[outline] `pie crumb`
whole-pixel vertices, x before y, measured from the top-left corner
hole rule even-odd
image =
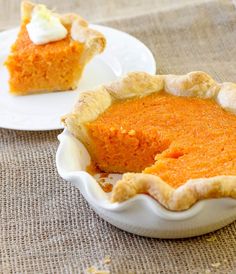
[[[131,130],[130,129],[128,133],[130,136],[134,136],[136,133],[136,131],[132,129]]]
[[[212,272],[208,269],[206,269],[205,272],[205,274],[210,274]]]
[[[101,174],[100,172],[99,178],[103,179],[101,178],[107,178],[109,175],[109,173],[102,172]]]
[[[106,255],[103,261],[104,264],[109,264],[111,261],[111,259],[109,255]]]
[[[96,269],[93,265],[91,268],[90,266],[87,270],[86,268],[86,274],[110,274],[110,271],[106,270],[100,270]]]
[[[219,262],[216,263],[212,263],[211,266],[217,268],[222,264]]]
[[[121,133],[124,134],[127,132],[125,129],[121,129]]]
[[[103,190],[104,192],[108,193],[112,191],[113,187],[113,185],[111,183],[107,182],[106,182],[104,178],[101,178],[97,181],[100,186]]]
[[[212,242],[217,240],[217,237],[215,236],[213,236],[206,239],[207,242]]]

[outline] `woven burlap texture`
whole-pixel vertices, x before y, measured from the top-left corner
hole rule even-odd
[[[58,175],[55,164],[55,155],[58,145],[57,136],[61,131],[41,132],[26,132],[0,129],[0,214],[1,218],[0,227],[0,273],[84,273],[87,268],[93,265],[99,269],[106,269],[115,274],[142,273],[236,273],[236,222],[216,232],[204,236],[181,240],[169,240],[149,239],[133,235],[120,230],[107,223],[95,214],[81,195],[79,190],[62,180]],[[135,16],[106,21],[106,25],[114,27],[127,32],[135,36],[145,43],[154,53],[157,63],[158,73],[184,73],[194,70],[204,70],[220,81],[236,81],[236,10],[232,1],[205,1],[197,4],[153,11]],[[102,259],[107,255],[111,256],[111,262],[106,265],[102,265]]]

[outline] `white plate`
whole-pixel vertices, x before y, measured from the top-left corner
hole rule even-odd
[[[10,50],[10,47],[15,40],[18,32],[18,28],[0,33],[0,77],[1,81],[0,102],[0,127],[21,130],[50,130],[63,128],[60,122],[61,115],[69,112],[74,102],[76,97],[80,91],[92,88],[98,85],[108,83],[125,74],[132,71],[144,71],[155,75],[156,67],[155,61],[151,52],[145,45],[135,38],[123,32],[107,27],[95,25],[91,25],[91,27],[103,33],[107,39],[107,46],[103,54],[96,56],[86,67],[78,89],[74,91],[59,92],[24,96],[13,96],[8,93],[8,73],[3,64]]]
[[[84,171],[86,167],[90,162],[90,157],[84,146],[66,130],[59,136],[60,144],[56,156],[56,162],[58,171],[61,177],[68,181],[72,182],[81,192],[84,197],[95,211],[105,220],[123,230],[143,236],[163,238],[181,238],[201,235],[218,229],[236,220],[236,199],[226,198],[212,199],[208,199],[198,202],[188,210],[180,212],[173,212],[166,209],[153,199],[147,195],[139,195],[125,202],[112,204],[109,200],[109,195],[103,191],[93,177]],[[115,181],[120,175],[111,174],[108,181],[112,182],[111,176]]]

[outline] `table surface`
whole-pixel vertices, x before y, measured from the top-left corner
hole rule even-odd
[[[35,132],[28,132],[0,129],[0,217],[0,273],[83,273],[91,266],[117,273],[236,273],[236,222],[211,234],[189,239],[171,240],[152,239],[136,236],[120,230],[107,223],[95,214],[76,188],[61,179],[57,173],[55,163],[55,155],[58,145],[57,136],[61,131]],[[195,70],[206,71],[219,81],[229,81],[236,82],[236,13],[234,1],[226,0],[193,1],[189,0],[174,1],[170,0],[100,0],[74,1],[41,0],[51,7],[55,7],[58,11],[71,11],[78,12],[93,22],[98,22],[130,33],[145,43],[152,51],[157,61],[158,73],[185,73]],[[0,0],[0,29],[6,29],[18,25],[20,0]],[[107,254],[112,261],[104,265],[103,260]]]
[[[43,3],[56,10],[59,12],[76,12],[80,14],[85,18],[91,22],[103,22],[107,20],[112,20],[116,18],[126,18],[131,16],[135,16],[151,12],[155,10],[161,11],[162,10],[178,7],[188,4],[199,3],[205,0],[180,0],[176,1],[170,0],[132,0],[128,1],[124,0],[89,0],[85,1],[79,0],[35,0],[31,2],[39,3]],[[20,6],[21,0],[0,0],[1,7],[0,12],[0,29],[5,29],[17,25],[20,20]]]

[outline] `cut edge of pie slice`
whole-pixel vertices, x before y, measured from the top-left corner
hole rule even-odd
[[[88,62],[97,54],[102,53],[106,45],[106,40],[103,34],[90,28],[87,21],[80,16],[72,13],[64,14],[50,13],[54,16],[58,18],[63,26],[67,29],[68,33],[66,37],[60,40],[39,45],[33,43],[30,38],[27,31],[26,26],[31,20],[32,15],[35,8],[46,7],[40,4],[35,4],[29,1],[22,1],[21,6],[21,27],[17,39],[11,48],[11,51],[5,63],[10,75],[9,81],[10,93],[17,95],[25,95],[35,93],[70,90],[76,88],[82,75],[84,69]]]
[[[149,95],[159,93],[164,90],[167,93],[175,96],[208,99],[214,100],[220,107],[229,112],[236,114],[236,84],[228,82],[222,83],[218,83],[211,78],[208,74],[200,71],[196,71],[183,75],[152,75],[142,72],[134,72],[129,74],[122,79],[109,85],[101,86],[94,90],[85,92],[81,94],[71,113],[62,117],[62,121],[66,128],[77,138],[83,143],[90,153],[92,160],[94,157],[94,147],[93,140],[88,131],[87,124],[94,121],[110,107],[117,102],[119,102],[134,98],[142,98]],[[228,176],[224,175],[207,178],[200,178],[190,179],[176,189],[156,175],[137,172],[128,172],[123,174],[122,179],[117,182],[113,188],[111,202],[121,202],[131,198],[138,194],[148,194],[158,201],[165,207],[170,210],[177,211],[186,210],[198,201],[209,198],[214,198],[227,197],[236,198],[236,176]]]

